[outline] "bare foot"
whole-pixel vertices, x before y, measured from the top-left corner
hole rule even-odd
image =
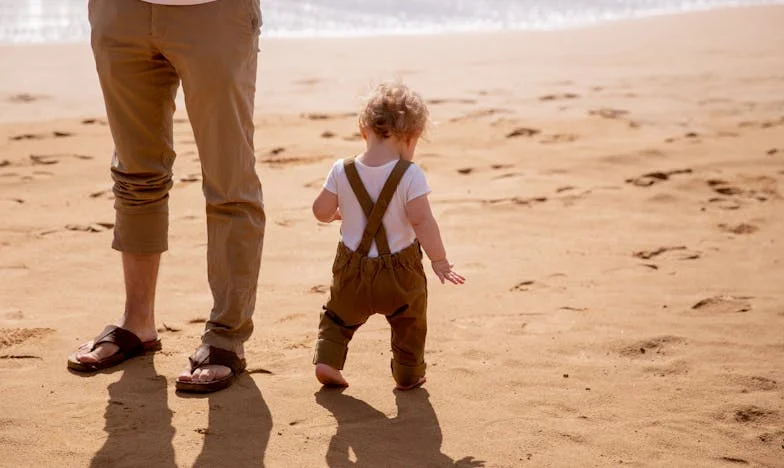
[[[232,370],[228,367],[220,365],[203,365],[191,373],[190,365],[178,376],[178,380],[183,382],[200,383],[207,383],[224,379],[232,373]],[[244,357],[239,354],[240,359]]]
[[[315,375],[319,382],[327,386],[331,386],[348,387],[349,385],[339,370],[332,367],[326,364],[318,363],[315,368]]]
[[[92,340],[81,345],[76,354],[76,359],[80,362],[87,364],[93,364],[114,354],[120,349],[115,343],[102,343],[97,346],[95,350],[91,351],[93,344]],[[143,342],[155,341],[158,337],[154,323],[148,324],[133,325],[124,321],[120,321],[117,326],[133,333]]]
[[[421,378],[415,383],[411,385],[407,386],[402,386],[398,384],[396,387],[397,390],[405,391],[413,389],[418,387],[422,385],[426,382],[426,377],[422,376],[424,377]]]
[[[177,381],[192,383],[208,383],[222,380],[230,376],[233,372],[230,367],[214,364],[207,364],[199,367],[192,372],[190,366],[186,367],[178,377]],[[244,353],[240,351],[241,352],[237,352],[237,356],[240,360],[244,360]]]

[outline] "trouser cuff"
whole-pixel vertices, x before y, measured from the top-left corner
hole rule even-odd
[[[165,252],[168,248],[168,212],[128,213],[117,211],[114,229],[113,249],[126,253],[135,254],[153,254]]]
[[[345,363],[347,352],[347,346],[323,339],[319,339],[316,344],[313,362],[313,364],[325,364],[339,370],[343,369]]]
[[[391,362],[391,367],[393,376],[398,385],[405,387],[416,384],[425,374],[426,368],[426,362],[416,366],[408,366],[397,362],[393,359]]]

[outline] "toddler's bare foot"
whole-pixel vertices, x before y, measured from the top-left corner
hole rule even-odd
[[[327,386],[333,386],[346,387],[349,385],[339,370],[332,367],[326,364],[318,363],[315,368],[315,375],[319,382]]]
[[[413,389],[418,387],[422,385],[426,382],[426,377],[422,376],[416,383],[406,386],[397,385],[396,388],[398,390],[404,391]]]

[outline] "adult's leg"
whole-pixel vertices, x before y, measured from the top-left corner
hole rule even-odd
[[[179,79],[173,67],[150,43],[151,8],[149,4],[133,0],[92,0],[90,6],[91,40],[98,74],[103,93],[109,123],[115,146],[111,169],[114,186],[116,218],[112,248],[121,251],[126,291],[125,311],[116,324],[134,333],[144,342],[154,340],[157,335],[154,318],[155,289],[161,253],[167,249],[168,211],[168,192],[171,186],[171,168],[174,160],[172,118],[174,111],[174,101]],[[83,347],[77,358],[83,362],[95,362],[117,351],[115,344],[100,344],[93,352]]]
[[[214,305],[202,339],[203,344],[232,351],[242,358],[243,343],[251,336],[265,224],[261,184],[255,169],[253,109],[255,98],[259,30],[261,18],[258,0],[238,1],[219,0],[211,3],[176,8],[158,7],[163,32],[161,45],[182,78],[184,95],[202,165],[204,194],[206,202],[208,241],[208,278],[214,300]],[[209,365],[193,372],[187,371],[180,376],[181,380],[209,381],[219,379],[229,373],[228,367]]]

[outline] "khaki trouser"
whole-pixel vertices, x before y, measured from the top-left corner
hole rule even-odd
[[[173,117],[177,87],[182,83],[186,105],[202,166],[204,195],[206,200],[208,244],[208,277],[214,299],[214,306],[203,337],[205,344],[240,352],[243,343],[251,334],[265,223],[261,185],[255,170],[253,110],[254,106],[259,30],[261,23],[259,0],[223,0],[194,6],[170,6],[154,5],[138,0],[89,0],[89,17],[92,30],[91,41],[115,149],[111,170],[114,185],[116,220],[112,248],[126,253],[149,254],[166,251],[168,247],[168,194],[172,184],[172,167],[175,156],[173,145]]]
[[[329,298],[320,317],[319,332],[313,362],[327,364],[338,369],[343,369],[347,354],[348,344],[355,332],[373,314],[383,314],[391,326],[392,372],[396,382],[402,386],[414,385],[425,373],[424,349],[427,330],[426,312],[427,308],[427,282],[422,263],[422,253],[420,245],[416,242],[399,252],[390,255],[382,219],[400,177],[408,165],[399,163],[400,168],[395,169],[374,206],[349,160],[346,164],[346,173],[354,191],[368,218],[367,226],[361,243],[356,251],[352,251],[341,242],[338,246],[332,269],[333,276]],[[375,237],[380,256],[373,258],[367,256],[371,243]]]

